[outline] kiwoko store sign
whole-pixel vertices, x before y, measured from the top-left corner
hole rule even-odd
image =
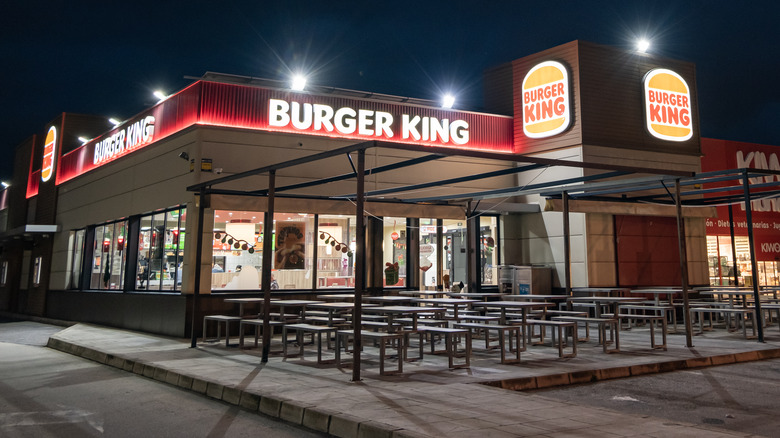
[[[702,148],[705,153],[702,162],[702,172],[724,169],[750,168],[780,171],[780,154],[777,147],[773,146],[720,140],[702,139]],[[752,225],[757,256],[759,260],[780,260],[780,197],[766,197],[750,202],[752,217]],[[728,236],[732,225],[736,236],[746,236],[748,232],[745,203],[732,204],[733,223],[729,222],[728,206],[717,206],[718,217],[706,219],[706,234]],[[772,174],[749,179],[750,185],[780,181],[780,175]],[[712,183],[712,187],[733,185],[733,181],[722,183]]]
[[[193,125],[217,126],[349,139],[362,141],[373,140],[509,153],[513,151],[513,126],[511,117],[376,101],[307,94],[245,86],[201,81],[196,83],[123,124],[74,151],[62,156],[57,178],[59,184],[118,159]]]

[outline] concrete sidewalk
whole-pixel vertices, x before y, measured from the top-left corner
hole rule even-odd
[[[361,382],[351,382],[352,369],[340,369],[332,365],[316,366],[316,352],[304,360],[272,356],[267,364],[260,364],[259,351],[225,347],[223,343],[203,344],[191,349],[188,341],[78,323],[49,338],[49,347],[122,369],[312,429],[343,437],[496,437],[529,436],[560,437],[566,436],[631,437],[703,437],[750,436],[731,431],[655,418],[629,415],[603,409],[571,404],[536,395],[501,388],[532,388],[775,357],[780,357],[780,336],[762,344],[727,333],[723,337],[695,337],[697,349],[689,349],[672,344],[684,343],[684,336],[670,336],[669,351],[650,350],[638,344],[641,331],[621,332],[622,353],[608,355],[582,344],[577,359],[557,359],[557,350],[549,347],[535,347],[523,354],[523,364],[499,365],[495,353],[475,353],[470,369],[448,370],[445,357],[428,355],[418,363],[404,365],[404,375],[379,377],[378,366],[367,346]]]

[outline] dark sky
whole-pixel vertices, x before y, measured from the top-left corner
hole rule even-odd
[[[637,37],[646,35],[654,43],[649,52],[696,63],[702,136],[708,137],[780,145],[780,93],[777,78],[780,73],[780,2],[767,0],[744,2],[712,0],[680,1],[414,1],[372,2],[334,1],[324,2],[289,0],[277,1],[113,1],[7,0],[0,8],[0,131],[0,179],[10,179],[13,149],[32,134],[45,134],[45,125],[62,112],[89,113],[125,119],[155,103],[152,90],[177,91],[191,82],[184,76],[199,76],[210,71],[285,80],[290,71],[304,70],[310,74],[310,83],[413,97],[437,99],[443,90],[458,94],[458,108],[479,110],[481,103],[482,72],[487,68],[577,39],[631,49]]]

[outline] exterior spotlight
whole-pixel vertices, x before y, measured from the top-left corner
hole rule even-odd
[[[186,161],[189,161],[190,158],[187,152],[182,152],[177,156],[180,158],[181,158]]]
[[[79,135],[78,140],[81,141],[83,145],[84,144],[88,143],[91,140]]]
[[[646,53],[650,46],[650,42],[646,39],[639,39],[637,43],[637,51],[641,53]]]
[[[10,184],[4,181],[0,181],[0,186],[1,184],[3,189],[4,189],[9,187],[10,185]]]
[[[114,118],[110,118],[107,120],[115,126],[113,127],[116,127],[122,123],[122,122]]]
[[[452,108],[455,102],[455,98],[452,94],[447,94],[443,96],[442,101],[442,108],[448,109]]]
[[[170,96],[165,95],[162,91],[158,90],[157,90],[153,92],[153,94],[154,96],[159,99],[158,102],[158,103],[163,101],[167,99]]]
[[[298,74],[293,76],[291,84],[291,90],[296,91],[303,91],[305,88],[307,80],[305,79],[307,78],[302,75]]]

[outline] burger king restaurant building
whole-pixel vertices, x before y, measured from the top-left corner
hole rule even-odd
[[[596,184],[612,188],[618,179],[686,178],[705,170],[731,169],[744,164],[709,161],[707,148],[732,147],[731,143],[700,139],[694,66],[690,63],[575,41],[488,70],[485,75],[485,114],[441,108],[431,101],[321,87],[296,92],[275,81],[211,73],[114,128],[99,117],[64,113],[16,149],[14,180],[1,196],[0,310],[96,323],[183,337],[202,314],[236,311],[224,297],[258,295],[267,283],[273,295],[306,297],[363,286],[370,293],[443,288],[462,282],[471,292],[502,288],[502,265],[542,265],[550,268],[552,288],[679,285],[684,265],[690,286],[728,283],[721,269],[745,251],[724,252],[721,207],[683,208],[686,252],[680,264],[675,208],[661,203],[624,203],[607,199],[568,201],[567,191]],[[778,281],[775,261],[762,264],[765,281]],[[770,251],[774,246],[770,224],[765,240]],[[78,136],[93,138],[82,145]]]

